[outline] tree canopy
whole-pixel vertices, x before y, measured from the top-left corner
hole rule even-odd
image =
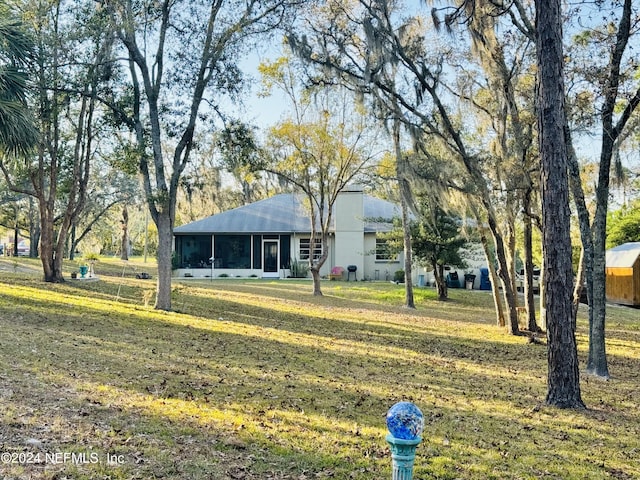
[[[28,90],[28,66],[33,54],[34,45],[32,37],[27,34],[26,26],[21,22],[18,14],[10,9],[8,4],[3,3],[0,7],[0,155],[7,155],[26,154],[37,138],[37,131],[27,104]]]

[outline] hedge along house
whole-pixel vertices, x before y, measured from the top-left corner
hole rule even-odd
[[[634,306],[640,306],[640,242],[631,242],[616,247],[606,251],[606,294],[607,300],[613,303]]]
[[[310,219],[304,196],[297,194],[282,194],[174,228],[174,274],[180,277],[217,277],[221,276],[238,277],[286,278],[292,275],[291,267],[294,262],[308,263],[310,255],[320,256],[320,239],[312,242],[310,236]],[[392,229],[391,219],[400,216],[400,209],[396,204],[364,194],[358,187],[342,191],[338,196],[334,206],[333,225],[330,230],[328,258],[321,270],[321,275],[327,276],[341,267],[344,271],[343,278],[351,280],[383,280],[391,278],[396,270],[402,269],[402,255],[390,255],[386,248],[386,241],[379,235]],[[348,266],[355,266],[356,270],[349,275]]]

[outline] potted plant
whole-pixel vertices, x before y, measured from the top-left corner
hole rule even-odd
[[[88,271],[90,278],[95,276],[94,268],[95,264],[99,259],[99,255],[96,253],[90,252],[85,254],[83,260],[83,265],[86,266],[85,275]],[[82,274],[83,266],[80,267],[80,273],[84,279],[84,274]]]
[[[89,267],[86,263],[82,263],[79,267],[79,272],[81,276],[81,278],[85,278],[87,273],[88,273]]]

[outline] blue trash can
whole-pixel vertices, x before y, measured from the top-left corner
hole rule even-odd
[[[489,269],[485,267],[481,268],[480,269],[480,287],[479,285],[480,290],[491,290],[491,283],[489,279]]]

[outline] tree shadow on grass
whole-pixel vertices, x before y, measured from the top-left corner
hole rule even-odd
[[[17,396],[12,400],[15,411],[26,410],[32,421],[25,426],[3,425],[4,430],[38,434],[34,420],[61,414],[60,403],[64,403],[64,414],[73,417],[65,428],[72,429],[74,420],[99,427],[95,448],[107,448],[111,437],[130,459],[128,472],[143,476],[161,469],[172,478],[199,478],[171,463],[161,450],[183,455],[183,462],[201,466],[208,439],[215,438],[215,451],[229,454],[237,474],[252,478],[300,477],[305,471],[337,477],[371,479],[389,477],[384,442],[384,413],[396,400],[409,399],[421,406],[427,415],[428,457],[420,460],[417,469],[427,475],[438,464],[450,475],[460,475],[459,465],[466,465],[468,478],[481,470],[486,478],[501,468],[524,469],[515,458],[531,447],[528,436],[554,453],[544,468],[557,478],[562,476],[563,462],[572,465],[595,461],[587,451],[597,435],[598,441],[621,444],[621,456],[639,446],[631,428],[621,433],[618,425],[637,425],[637,409],[607,411],[605,419],[596,412],[566,415],[547,409],[531,410],[544,393],[544,349],[537,347],[456,337],[455,333],[438,334],[408,325],[333,319],[256,307],[238,313],[239,301],[208,299],[211,311],[198,317],[129,308],[122,313],[114,302],[94,302],[84,306],[45,298],[27,301],[16,296],[11,305],[3,305],[5,335],[2,341],[3,382],[11,370],[27,374],[42,388],[42,397]],[[210,478],[231,478],[231,470],[208,468]],[[634,473],[632,464],[619,458],[620,471]],[[57,448],[64,445],[62,429],[51,438]],[[544,478],[542,467],[530,465],[529,475]],[[135,464],[136,449],[142,451],[146,463]],[[605,467],[591,466],[591,475],[605,474]],[[193,438],[177,446],[170,437]],[[594,453],[605,463],[610,452]],[[125,444],[127,437],[136,439],[131,449]],[[237,463],[244,452],[253,458]],[[528,462],[540,464],[540,458],[534,456]]]

